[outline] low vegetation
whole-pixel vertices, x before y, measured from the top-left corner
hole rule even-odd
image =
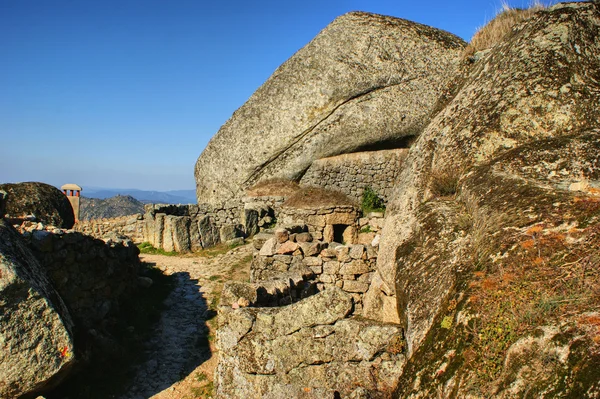
[[[364,190],[362,195],[361,206],[364,215],[371,212],[385,212],[385,204],[383,199],[370,187],[366,187]]]
[[[458,192],[459,173],[455,171],[435,171],[431,173],[430,188],[433,195],[437,197],[449,197],[454,195]]]
[[[300,189],[299,184],[295,181],[283,179],[269,179],[260,182],[253,186],[247,190],[247,195],[254,197],[267,196],[283,196],[287,197],[293,194]]]
[[[341,192],[314,187],[306,187],[298,190],[284,202],[283,206],[295,208],[309,208],[331,206],[351,205],[354,206],[356,205],[351,199]]]
[[[489,22],[475,33],[469,44],[465,49],[463,57],[465,59],[472,56],[477,52],[493,47],[497,43],[501,41],[512,29],[515,25],[524,20],[529,18],[545,7],[540,1],[535,1],[529,9],[510,8],[508,4],[504,3],[500,12]]]

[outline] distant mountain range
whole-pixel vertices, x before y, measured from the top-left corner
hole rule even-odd
[[[112,218],[121,216],[132,215],[138,213],[144,213],[144,204],[131,196],[116,195],[116,196],[110,198],[104,199],[81,197],[80,212],[79,218],[82,220],[98,219],[105,218]]]
[[[157,203],[180,204],[193,204],[197,203],[195,190],[182,190],[160,191],[150,191],[134,189],[96,188],[98,187],[85,187],[81,194],[86,197],[91,198],[106,199],[117,195],[126,196],[130,196],[143,203]]]

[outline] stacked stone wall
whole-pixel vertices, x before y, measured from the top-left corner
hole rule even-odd
[[[143,228],[144,224],[143,221],[144,218],[142,214],[136,214],[132,215],[124,216],[113,218],[94,219],[83,221],[79,221],[74,225],[73,229],[84,234],[92,236],[96,238],[102,238],[108,235],[113,234],[123,235],[129,237],[134,243],[140,243],[144,241]]]
[[[348,244],[356,243],[357,239],[357,225],[359,218],[360,210],[356,207],[348,205],[342,205],[338,206],[329,206],[314,208],[300,208],[282,207],[278,216],[278,225],[282,226],[298,224],[306,225],[309,232],[315,240],[322,240],[326,242],[332,242],[336,241]]]
[[[170,252],[187,252],[213,246],[221,242],[226,242],[242,236],[246,235],[246,229],[242,223],[244,212],[242,203],[229,202],[217,205],[202,204],[198,205],[175,205],[153,204],[146,205],[143,217],[143,226],[142,231],[144,239],[155,247]]]
[[[387,203],[392,193],[393,187],[398,177],[409,149],[386,150],[363,152],[339,155],[314,161],[300,181],[300,186],[312,186],[342,192],[355,201],[360,202],[364,189],[370,187]]]
[[[290,287],[272,291],[289,295],[289,301],[302,298],[304,292],[312,292],[307,289],[309,281],[315,284],[315,292],[336,287],[350,294],[354,301],[354,310],[359,313],[362,311],[363,295],[369,288],[375,269],[378,247],[370,244],[356,244],[342,245],[338,243],[329,243],[319,240],[314,240],[313,235],[300,225],[289,229],[277,229],[272,236],[262,235],[258,238],[256,247],[260,247],[254,255],[251,270],[251,279],[252,283],[270,284],[274,281],[285,282],[289,283]],[[286,302],[286,298],[277,298],[280,305]],[[294,278],[293,272],[297,274],[299,278]]]
[[[25,222],[16,226],[33,252],[47,272],[52,284],[67,306],[76,326],[86,331],[90,329],[102,330],[119,311],[119,304],[134,294],[138,283],[138,275],[140,263],[138,257],[139,251],[132,241],[126,237],[113,235],[102,240],[71,230],[60,229],[53,226],[45,226],[41,223]]]

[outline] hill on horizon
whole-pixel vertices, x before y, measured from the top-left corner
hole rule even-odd
[[[194,189],[190,190],[178,190],[160,191],[133,189],[101,188],[99,187],[84,187],[82,194],[89,198],[106,199],[117,195],[126,196],[130,196],[143,203],[156,203],[179,204],[194,204],[197,202],[196,197],[196,192]]]
[[[144,204],[133,197],[128,195],[117,195],[110,198],[104,199],[81,197],[80,212],[80,220],[87,220],[107,218],[111,218],[136,214],[139,213],[144,213]]]

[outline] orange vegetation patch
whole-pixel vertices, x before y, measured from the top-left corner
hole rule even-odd
[[[313,208],[329,206],[342,206],[346,205],[357,206],[354,202],[344,194],[340,192],[313,187],[306,187],[298,190],[283,203],[283,206],[294,208]]]
[[[299,184],[295,181],[283,179],[270,179],[259,182],[247,190],[247,195],[252,197],[271,196],[282,196],[286,197],[291,195],[300,189]]]

